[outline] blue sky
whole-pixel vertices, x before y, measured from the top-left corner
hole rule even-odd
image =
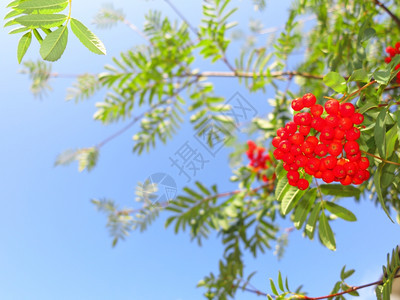
[[[134,128],[107,145],[102,149],[98,166],[90,173],[78,173],[76,165],[63,168],[53,168],[56,155],[68,148],[93,146],[124,125],[118,124],[105,127],[92,119],[96,102],[102,101],[102,92],[80,105],[64,101],[66,88],[72,84],[71,79],[52,80],[53,92],[42,99],[35,99],[29,91],[29,78],[17,72],[20,68],[16,58],[17,36],[9,36],[7,28],[0,31],[0,88],[2,92],[0,103],[2,114],[0,120],[0,204],[0,299],[20,300],[73,299],[202,300],[202,290],[195,288],[197,282],[211,271],[215,271],[223,250],[217,237],[213,237],[200,248],[185,234],[176,235],[170,230],[164,230],[165,216],[161,218],[143,234],[136,233],[113,249],[106,229],[104,216],[96,211],[90,202],[92,198],[109,197],[126,206],[135,206],[135,184],[153,173],[162,171],[172,175],[181,189],[186,181],[170,166],[169,157],[186,141],[195,143],[190,127],[186,123],[172,142],[140,157],[132,154]],[[246,272],[258,271],[253,283],[261,290],[269,292],[268,277],[276,278],[279,270],[285,275],[289,275],[289,282],[292,288],[302,284],[312,297],[329,293],[338,276],[343,264],[358,270],[349,283],[356,285],[377,280],[387,253],[398,243],[399,227],[388,220],[384,213],[366,199],[357,205],[351,199],[341,202],[358,216],[358,223],[348,223],[338,220],[333,226],[337,239],[338,250],[334,253],[321,246],[319,242],[302,239],[301,232],[292,232],[285,258],[280,262],[269,252],[255,259],[245,256]],[[121,25],[108,31],[95,30],[107,47],[107,57],[96,56],[86,50],[71,34],[67,50],[61,60],[53,65],[54,71],[65,74],[102,71],[103,65],[111,61],[111,57],[144,40]],[[283,25],[289,1],[272,1],[264,13],[254,13],[247,1],[232,1],[242,8],[235,16],[240,22],[240,26],[246,27],[250,18],[261,18],[266,27]],[[221,191],[229,191],[235,188],[228,182],[231,172],[227,165],[227,151],[223,150],[195,178],[207,185],[218,183]],[[268,113],[267,101],[273,94],[250,94],[233,79],[214,80],[217,94],[228,98],[238,91],[257,108],[260,115]],[[150,9],[159,9],[171,17],[176,17],[163,1],[113,1],[115,7],[124,8],[128,18],[140,28],[143,23],[143,15]],[[88,25],[100,6],[97,1],[73,2],[73,15]],[[195,25],[198,21],[201,1],[173,1]],[[38,59],[38,49],[35,44],[25,59]],[[257,299],[257,296],[239,293],[237,300]],[[366,290],[361,299],[370,299],[371,290]],[[212,69],[225,70],[224,66],[211,66]],[[7,12],[2,4],[0,16]],[[287,222],[282,225],[290,228],[291,223]]]

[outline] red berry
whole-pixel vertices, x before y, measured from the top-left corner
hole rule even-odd
[[[361,152],[357,152],[356,154],[351,155],[347,154],[347,159],[348,157],[349,161],[353,162],[357,162],[358,163],[361,157]]]
[[[345,131],[346,131],[352,128],[353,126],[353,124],[350,118],[346,117],[344,117],[339,119],[339,129],[341,129]]]
[[[346,153],[346,154],[351,155],[357,154],[359,151],[359,144],[355,141],[349,141],[344,145],[344,149]]]
[[[325,166],[326,169],[331,170],[337,165],[337,158],[333,156],[328,156],[326,157],[321,159],[321,163]]]
[[[328,114],[337,115],[339,111],[339,101],[337,100],[328,100],[325,104],[325,109]]]
[[[254,141],[250,140],[247,142],[249,150],[253,151],[256,147],[257,149],[257,146]]]
[[[339,110],[342,117],[351,117],[355,112],[355,108],[353,104],[351,103],[342,103],[341,105],[340,103]]]
[[[288,164],[284,162],[283,164],[283,168],[287,171],[290,171],[291,169],[291,168],[290,164]]]
[[[400,51],[400,42],[396,42],[395,47],[397,51]]]
[[[334,172],[330,170],[325,170],[327,171],[322,172],[322,180],[327,183],[330,183],[334,181],[335,177]]]
[[[361,157],[359,162],[358,163],[359,168],[363,170],[365,170],[369,167],[370,163],[367,157]]]
[[[296,133],[293,134],[289,139],[289,140],[292,144],[299,145],[303,143],[304,141],[304,136],[301,134],[296,132]]]
[[[287,176],[288,180],[293,182],[296,183],[298,182],[300,175],[298,171],[289,171],[287,174]]]
[[[307,137],[305,141],[315,146],[318,145],[318,138],[317,138],[314,136],[311,136]]]
[[[294,122],[299,125],[310,125],[312,120],[312,118],[311,114],[307,113],[299,113],[294,116]]]
[[[291,146],[291,142],[288,140],[284,140],[282,141],[281,141],[279,145],[279,149],[286,153],[290,151]]]
[[[316,158],[312,158],[310,159],[309,160],[307,166],[311,171],[315,172],[319,170],[320,164],[320,160]]]
[[[315,171],[314,177],[319,179],[322,178],[322,171],[317,171],[316,173]]]
[[[299,145],[295,145],[295,144],[291,146],[290,153],[294,155],[295,156],[303,154],[302,153],[301,148]]]
[[[386,64],[389,64],[391,61],[392,60],[391,57],[386,57],[385,60],[384,60]]]
[[[297,155],[295,159],[294,163],[298,168],[303,167],[305,167],[307,165],[308,159],[307,157],[301,154],[302,155]]]
[[[336,165],[333,170],[333,172],[335,176],[336,177],[340,179],[344,178],[346,176],[346,172],[343,166],[340,165]]]
[[[321,157],[323,157],[327,154],[328,150],[327,146],[326,146],[323,144],[319,144],[315,147],[314,152],[315,154]]]
[[[284,153],[283,151],[279,149],[275,149],[273,153],[274,156],[276,160],[278,160],[283,159]]]
[[[328,152],[333,156],[337,156],[341,154],[343,149],[342,144],[337,142],[332,142],[328,147]]]
[[[352,176],[354,176],[358,170],[358,166],[357,163],[353,162],[349,162],[345,164],[344,167],[345,170],[347,175]]]
[[[299,179],[297,183],[297,187],[301,190],[306,190],[309,186],[309,182],[305,179]]]
[[[286,132],[290,134],[294,134],[297,130],[297,125],[293,122],[288,122],[285,126],[285,128]]]
[[[351,120],[354,124],[358,125],[362,124],[364,120],[364,116],[363,115],[359,113],[355,113],[351,118]]]
[[[289,134],[286,131],[284,127],[282,127],[278,129],[277,132],[277,136],[281,137],[284,141],[285,140],[289,138]]]
[[[343,139],[345,135],[345,131],[342,130],[338,128],[335,128],[334,131],[334,139],[338,139],[339,140]]]
[[[278,148],[280,143],[282,140],[282,138],[278,136],[276,138],[275,136],[272,140],[272,145],[276,148]]]
[[[307,166],[306,165],[304,169],[307,174],[311,175],[315,175],[315,171],[312,170]]]
[[[328,127],[324,129],[321,132],[320,139],[328,140],[332,140],[334,137],[334,130],[331,128]]]
[[[303,143],[301,147],[302,151],[305,155],[311,155],[313,153],[314,149],[315,146],[313,144],[309,143],[307,141]]]
[[[299,128],[299,133],[303,135],[303,136],[307,136],[310,132],[311,128],[310,126],[302,125],[300,125]]]
[[[312,93],[308,93],[306,94],[302,97],[304,104],[305,107],[311,108],[316,102],[316,98]]]
[[[311,114],[315,117],[319,117],[323,114],[323,110],[324,110],[322,105],[316,104],[312,106],[311,106],[310,110]]]
[[[352,177],[348,175],[346,175],[346,177],[340,180],[340,182],[341,184],[347,186],[345,185],[350,185],[352,182]]]
[[[328,115],[325,119],[326,124],[331,127],[333,128],[338,126],[339,124],[339,117],[336,115]]]
[[[301,111],[304,107],[304,102],[302,98],[297,98],[292,101],[291,106],[294,111]]]
[[[321,131],[325,128],[326,124],[325,120],[323,118],[319,117],[315,117],[312,121],[311,123],[311,127],[316,130],[320,132]]]
[[[356,140],[360,138],[360,130],[354,127],[352,128],[346,132],[346,139],[349,140]]]
[[[394,57],[397,53],[397,52],[393,47],[389,46],[388,46],[385,51],[391,56],[389,57]]]

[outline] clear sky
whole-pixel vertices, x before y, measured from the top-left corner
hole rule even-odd
[[[112,198],[123,206],[135,206],[134,191],[137,182],[156,172],[166,172],[172,175],[180,189],[186,182],[170,165],[169,158],[186,140],[195,143],[190,126],[186,123],[171,143],[141,157],[132,154],[134,128],[102,149],[98,166],[90,173],[78,173],[76,166],[53,168],[56,155],[66,149],[93,146],[124,125],[118,124],[105,127],[92,119],[96,102],[102,101],[102,92],[80,104],[64,101],[66,88],[73,82],[69,79],[52,80],[53,92],[42,99],[34,99],[29,90],[29,78],[17,72],[21,67],[17,65],[16,52],[18,37],[7,35],[8,29],[0,29],[0,89],[2,93],[0,100],[1,113],[0,122],[0,299],[11,300],[83,299],[88,300],[124,299],[137,300],[201,300],[203,290],[195,288],[197,282],[211,271],[215,271],[222,252],[219,238],[213,237],[200,248],[185,234],[174,235],[173,231],[164,229],[165,216],[161,218],[143,234],[137,232],[113,249],[105,226],[106,218],[95,210],[89,199],[105,197]],[[311,296],[321,296],[330,292],[343,265],[358,270],[349,283],[356,285],[376,281],[387,254],[398,243],[399,225],[391,223],[382,210],[377,210],[369,200],[356,204],[351,199],[341,202],[358,216],[358,223],[349,223],[338,220],[332,225],[337,238],[338,250],[334,253],[321,246],[319,242],[303,239],[300,231],[290,234],[290,244],[282,261],[278,261],[271,251],[255,259],[245,255],[246,272],[258,271],[253,283],[261,290],[269,291],[268,277],[276,278],[279,270],[285,275],[289,275],[289,283],[293,289],[302,283]],[[53,65],[54,71],[65,74],[78,74],[84,72],[101,72],[104,64],[111,62],[111,57],[143,41],[123,25],[107,31],[95,30],[108,48],[107,57],[95,56],[78,43],[72,34],[66,51],[61,60]],[[260,18],[266,27],[283,25],[289,1],[271,1],[265,13],[255,13],[247,1],[232,1],[242,8],[234,17],[240,21],[240,26],[246,28],[250,18]],[[221,191],[229,191],[235,188],[228,181],[231,173],[227,165],[227,151],[223,150],[194,178],[208,185],[218,183]],[[268,113],[268,101],[274,94],[250,94],[232,78],[215,80],[217,94],[228,98],[238,91],[258,109],[259,116]],[[115,7],[124,8],[128,18],[140,28],[143,23],[143,15],[150,9],[159,9],[175,19],[174,13],[161,0],[149,1],[132,0],[128,1],[113,1]],[[89,25],[100,5],[97,1],[73,1],[73,15]],[[198,23],[201,1],[173,1],[194,24]],[[37,44],[29,52],[26,59],[38,59]],[[255,295],[239,293],[237,299],[258,299]],[[362,299],[371,299],[371,290],[365,290]],[[0,15],[4,17],[6,10],[3,3],[0,8]],[[224,66],[213,66],[214,69],[225,70]],[[290,222],[282,225],[290,227]]]

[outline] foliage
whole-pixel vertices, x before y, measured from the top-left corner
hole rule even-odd
[[[317,236],[322,245],[333,251],[338,247],[334,231],[336,218],[351,222],[357,221],[356,215],[347,208],[343,199],[350,198],[357,202],[368,197],[392,219],[395,213],[400,220],[400,175],[400,139],[399,86],[395,81],[399,72],[400,54],[393,57],[390,63],[384,63],[385,47],[395,43],[400,25],[400,12],[394,1],[294,0],[284,27],[276,36],[266,38],[260,34],[251,36],[253,42],[244,44],[231,64],[231,29],[238,24],[233,20],[237,9],[230,0],[203,0],[201,23],[195,28],[170,1],[165,0],[183,21],[177,22],[157,11],[149,11],[143,31],[128,21],[123,11],[106,5],[94,19],[98,28],[110,28],[120,21],[144,38],[145,44],[137,45],[113,58],[101,74],[81,74],[68,92],[67,99],[78,101],[92,97],[100,88],[107,91],[104,100],[96,104],[95,119],[105,124],[127,120],[131,121],[122,130],[95,146],[65,152],[57,158],[56,165],[79,161],[79,171],[94,169],[101,147],[139,121],[140,127],[134,136],[134,152],[138,155],[172,139],[188,114],[194,130],[199,136],[205,135],[210,148],[231,136],[230,144],[236,147],[232,152],[237,161],[231,181],[238,188],[232,192],[220,193],[217,184],[208,187],[200,182],[184,188],[182,194],[170,202],[153,204],[156,188],[148,182],[138,184],[137,192],[140,209],[121,209],[111,200],[92,200],[98,209],[106,213],[114,245],[134,230],[145,230],[161,213],[169,215],[165,227],[173,227],[176,233],[188,231],[191,238],[202,244],[213,233],[217,233],[224,247],[217,272],[211,273],[198,283],[207,299],[231,299],[239,289],[274,299],[310,299],[299,289],[292,291],[279,273],[277,283],[270,279],[271,295],[249,288],[252,274],[247,272],[242,255],[247,252],[256,257],[275,246],[277,257],[282,258],[292,230],[302,230],[305,238],[313,239]],[[322,105],[331,98],[353,103],[364,118],[361,128],[360,149],[369,159],[371,178],[359,186],[323,183],[318,179],[305,191],[289,185],[283,165],[274,160],[271,167],[265,170],[256,170],[242,163],[240,157],[244,151],[235,128],[240,127],[250,135],[258,135],[257,142],[271,152],[271,139],[294,115],[290,100],[311,91]],[[51,61],[59,59],[67,44],[69,24],[72,31],[87,48],[96,54],[105,54],[104,45],[80,21],[58,13],[71,6],[71,0],[21,0],[11,2],[7,25],[23,25],[10,33],[24,33],[19,43],[17,54],[20,62],[34,37],[41,43],[40,53],[43,59]],[[267,99],[272,111],[267,117],[254,116],[250,124],[240,124],[227,113],[234,108],[216,93],[214,77],[228,77],[242,85],[251,92],[275,92],[275,99]],[[36,95],[50,89],[49,79],[58,76],[46,62],[24,62],[26,72],[33,79],[32,90]],[[398,250],[394,250],[383,270],[383,281],[376,289],[377,299],[389,299],[392,282],[400,267]],[[357,296],[357,290],[344,282],[355,271],[343,268],[336,284],[328,298],[344,300],[346,295]],[[251,1],[256,9],[268,9],[266,1]],[[284,219],[293,222],[292,228],[281,228]],[[208,71],[210,64],[217,69],[223,67],[223,71]],[[304,29],[305,19],[313,21]],[[253,32],[261,32],[258,22]]]

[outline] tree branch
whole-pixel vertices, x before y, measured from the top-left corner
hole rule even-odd
[[[383,9],[394,21],[397,25],[399,28],[400,26],[400,18],[393,14],[383,3],[378,0],[372,0],[375,4]]]

